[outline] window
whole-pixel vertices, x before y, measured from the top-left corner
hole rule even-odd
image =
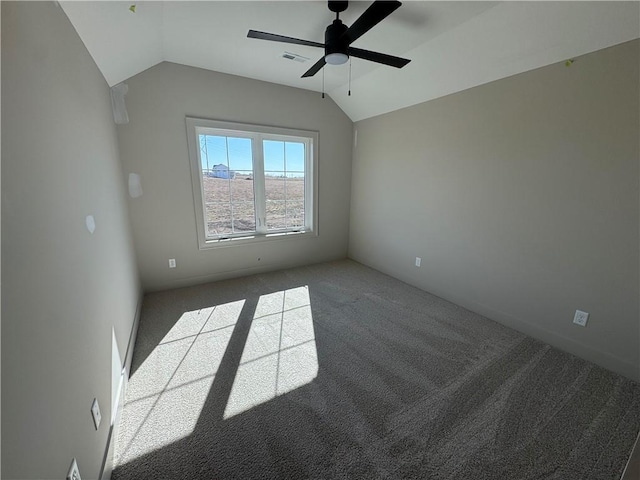
[[[230,241],[235,244],[245,241],[257,241],[277,238],[287,235],[300,235],[317,234],[316,173],[318,134],[314,132],[186,118],[199,245],[201,249],[217,246]]]

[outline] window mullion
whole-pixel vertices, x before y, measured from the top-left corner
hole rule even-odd
[[[266,204],[265,181],[264,166],[263,139],[263,135],[257,135],[252,139],[254,140],[253,157],[254,187],[254,197],[256,216],[256,232],[262,234],[267,234],[266,217]]]

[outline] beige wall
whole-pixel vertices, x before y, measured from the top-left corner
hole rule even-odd
[[[117,128],[122,161],[126,171],[141,174],[143,197],[129,200],[138,263],[144,288],[148,291],[198,283],[228,277],[345,257],[347,252],[351,171],[351,151],[352,123],[330,98],[323,98],[317,93],[170,63],[162,63],[128,80],[129,91],[126,100],[130,123]],[[283,240],[205,250],[199,250],[186,135],[185,116],[298,129],[319,131],[319,236],[310,238],[291,237]],[[176,258],[177,269],[168,269],[168,258]]]
[[[139,297],[139,286],[124,194],[124,179],[119,160],[108,86],[63,11],[53,2],[2,2],[2,321],[2,478],[65,478],[72,458],[76,456],[83,479],[97,479],[107,443],[110,422],[112,325],[116,333],[121,354],[125,353]],[[94,429],[90,409],[94,396],[100,401],[103,419],[98,432]],[[97,228],[92,236],[85,227],[85,215],[94,214]]]
[[[349,255],[355,259],[496,320],[635,379],[639,379],[639,41],[635,41],[581,57],[568,69],[564,64],[553,65],[354,124],[358,141],[354,152]],[[586,329],[571,324],[576,308],[592,314]],[[415,256],[422,257],[422,268],[414,267]]]

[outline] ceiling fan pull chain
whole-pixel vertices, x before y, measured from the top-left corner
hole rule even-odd
[[[322,75],[322,97],[324,100],[325,96],[325,73],[323,68]]]
[[[349,83],[348,92],[348,96],[351,96],[351,73],[352,61],[350,57],[349,62]]]

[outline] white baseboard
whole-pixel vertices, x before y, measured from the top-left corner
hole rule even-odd
[[[133,325],[131,330],[126,352],[125,351],[124,367],[123,367],[126,371],[126,378],[128,382],[130,372],[133,355],[134,348],[137,337],[138,330],[141,314],[144,293],[140,292],[138,305],[136,311],[134,320]]]
[[[107,444],[107,448],[100,477],[100,480],[110,480],[113,467],[113,462],[115,450],[115,445],[117,437],[118,429],[123,408],[126,390],[126,386],[128,382],[127,373],[123,367],[120,383],[118,388],[119,392],[118,397],[118,403],[114,420],[110,428],[109,436]]]
[[[133,355],[133,352],[136,340],[141,313],[143,294],[140,293],[133,324],[128,342],[124,360],[124,365],[121,372],[120,381],[118,387],[118,402],[114,418],[111,425],[99,478],[101,480],[110,480],[113,467],[115,445],[120,419],[124,405]]]

